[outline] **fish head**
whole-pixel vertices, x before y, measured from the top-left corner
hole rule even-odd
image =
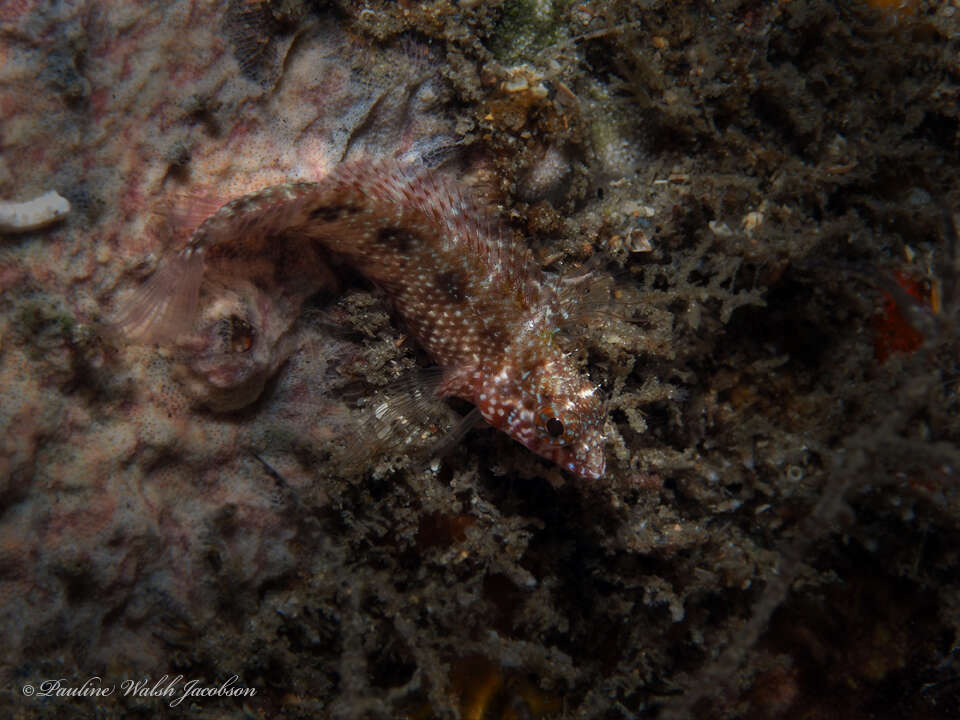
[[[498,369],[487,374],[476,402],[485,420],[490,424],[508,434],[534,452],[579,477],[590,480],[600,479],[605,472],[604,429],[606,409],[597,387],[581,373],[570,359],[558,351],[534,363],[526,362],[519,366],[506,362]]]

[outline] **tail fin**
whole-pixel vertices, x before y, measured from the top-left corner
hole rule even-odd
[[[165,260],[148,281],[138,289],[128,305],[112,324],[122,338],[136,343],[147,344],[169,342],[191,330],[196,316],[199,298],[199,292],[204,270],[203,253],[189,247],[179,253]]]

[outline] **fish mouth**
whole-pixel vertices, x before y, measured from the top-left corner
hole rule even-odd
[[[584,453],[577,453],[566,447],[559,448],[552,453],[545,456],[569,472],[584,480],[599,480],[604,476],[606,460],[603,445],[599,444]]]
[[[605,472],[605,454],[602,447],[593,451],[583,460],[577,473],[582,478],[588,480],[601,480]]]

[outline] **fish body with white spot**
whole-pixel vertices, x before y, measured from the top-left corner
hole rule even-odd
[[[595,388],[561,346],[558,324],[566,314],[560,280],[539,270],[528,249],[510,239],[490,213],[444,174],[416,164],[388,159],[341,164],[321,180],[274,186],[230,202],[202,223],[181,250],[142,288],[117,324],[129,339],[146,342],[172,340],[190,332],[196,320],[195,308],[206,268],[215,258],[279,259],[271,264],[277,281],[294,272],[298,252],[317,247],[342,259],[383,289],[413,337],[444,371],[438,395],[459,397],[477,406],[485,421],[574,474],[587,479],[601,478],[605,468],[602,431],[606,412]]]

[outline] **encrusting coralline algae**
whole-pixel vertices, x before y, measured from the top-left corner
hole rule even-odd
[[[323,248],[354,267],[385,291],[412,335],[444,371],[437,395],[461,397],[477,406],[462,422],[475,423],[477,415],[534,451],[586,480],[601,478],[605,468],[603,444],[604,407],[595,386],[582,375],[560,341],[559,326],[573,321],[583,307],[575,288],[593,283],[588,273],[565,279],[541,273],[531,258],[478,203],[465,195],[452,178],[417,161],[390,158],[343,163],[317,182],[301,182],[272,186],[229,202],[198,226],[185,248],[169,259],[139,291],[117,322],[123,335],[134,341],[180,343],[206,359],[207,380],[224,394],[234,390],[244,404],[253,400],[277,364],[255,360],[272,356],[264,340],[269,313],[256,310],[270,298],[214,319],[196,334],[197,311],[205,281],[204,300],[214,303],[233,279],[242,278],[261,297],[288,280],[316,273],[316,248]]]

